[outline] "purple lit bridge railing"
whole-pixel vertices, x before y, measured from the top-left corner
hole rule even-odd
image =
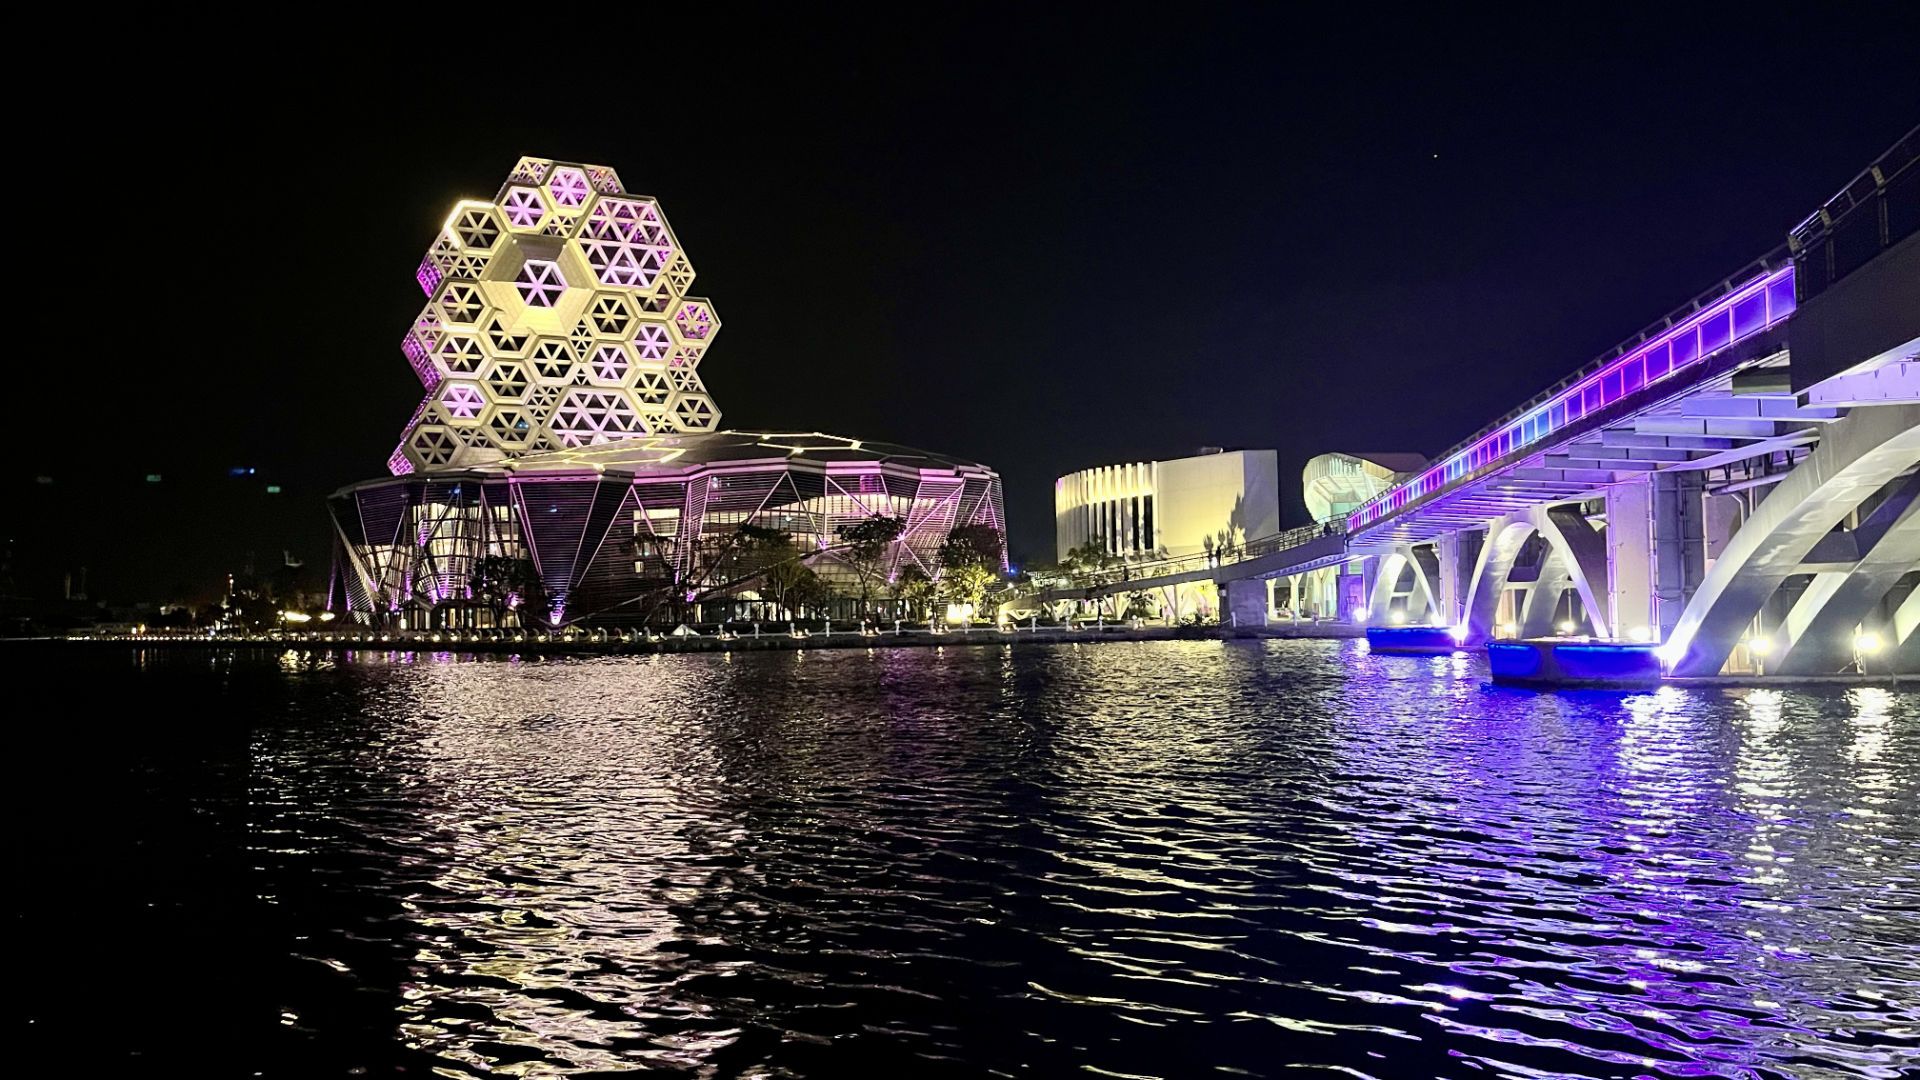
[[[1447,452],[1432,467],[1353,511],[1347,518],[1348,531],[1357,532],[1499,470],[1554,443],[1556,435],[1640,391],[1676,377],[1735,344],[1781,324],[1793,314],[1796,305],[1793,267],[1780,255],[1766,257],[1527,402]]]

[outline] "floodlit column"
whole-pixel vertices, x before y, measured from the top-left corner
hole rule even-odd
[[[1653,522],[1651,485],[1646,482],[1630,482],[1606,489],[1606,528],[1608,623],[1616,640],[1650,640],[1656,631],[1656,619],[1653,574]]]
[[[1438,555],[1438,590],[1436,622],[1446,626],[1456,626],[1460,623],[1463,598],[1461,560],[1461,538],[1459,533],[1448,533],[1436,539]]]

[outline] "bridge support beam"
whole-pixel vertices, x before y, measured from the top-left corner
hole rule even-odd
[[[1764,497],[1719,554],[1667,640],[1665,650],[1676,676],[1716,675],[1756,614],[1786,578],[1796,573],[1809,552],[1843,517],[1920,459],[1920,405],[1859,407],[1827,428],[1818,447]]]
[[[1789,611],[1775,646],[1783,648],[1775,672],[1798,675],[1838,673],[1852,665],[1855,629],[1869,623],[1873,610],[1904,576],[1920,564],[1920,474],[1910,477],[1851,534],[1858,546],[1859,559],[1849,569],[1819,572]],[[1900,643],[1881,633],[1884,646],[1897,653]],[[1866,629],[1878,631],[1882,628],[1868,624]]]
[[[1606,493],[1606,537],[1607,627],[1614,640],[1652,640],[1656,623],[1653,571],[1653,511],[1651,483],[1639,481],[1610,486]]]

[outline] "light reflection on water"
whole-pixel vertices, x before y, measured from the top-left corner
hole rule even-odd
[[[355,1048],[367,1066],[411,1062],[455,1076],[653,1069],[674,1075],[837,1076],[862,1068],[942,1074],[1268,1075],[1296,1065],[1349,1076],[1894,1076],[1920,1063],[1920,694],[1877,690],[1529,694],[1489,688],[1477,662],[1368,656],[1351,642],[1271,642],[888,650],[546,661],[367,654],[335,661],[288,655],[251,728],[247,836],[256,889],[288,951],[329,977],[259,987],[289,1019],[279,1053],[326,1044],[351,1025],[394,1041],[390,1060],[366,1037]]]

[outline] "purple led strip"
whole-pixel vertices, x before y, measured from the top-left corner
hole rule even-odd
[[[1458,481],[1465,480],[1517,450],[1537,444],[1549,436],[1647,386],[1660,381],[1788,318],[1796,308],[1792,265],[1754,278],[1682,323],[1644,343],[1507,424],[1484,435],[1414,478],[1353,511],[1347,520],[1350,532],[1369,525]]]

